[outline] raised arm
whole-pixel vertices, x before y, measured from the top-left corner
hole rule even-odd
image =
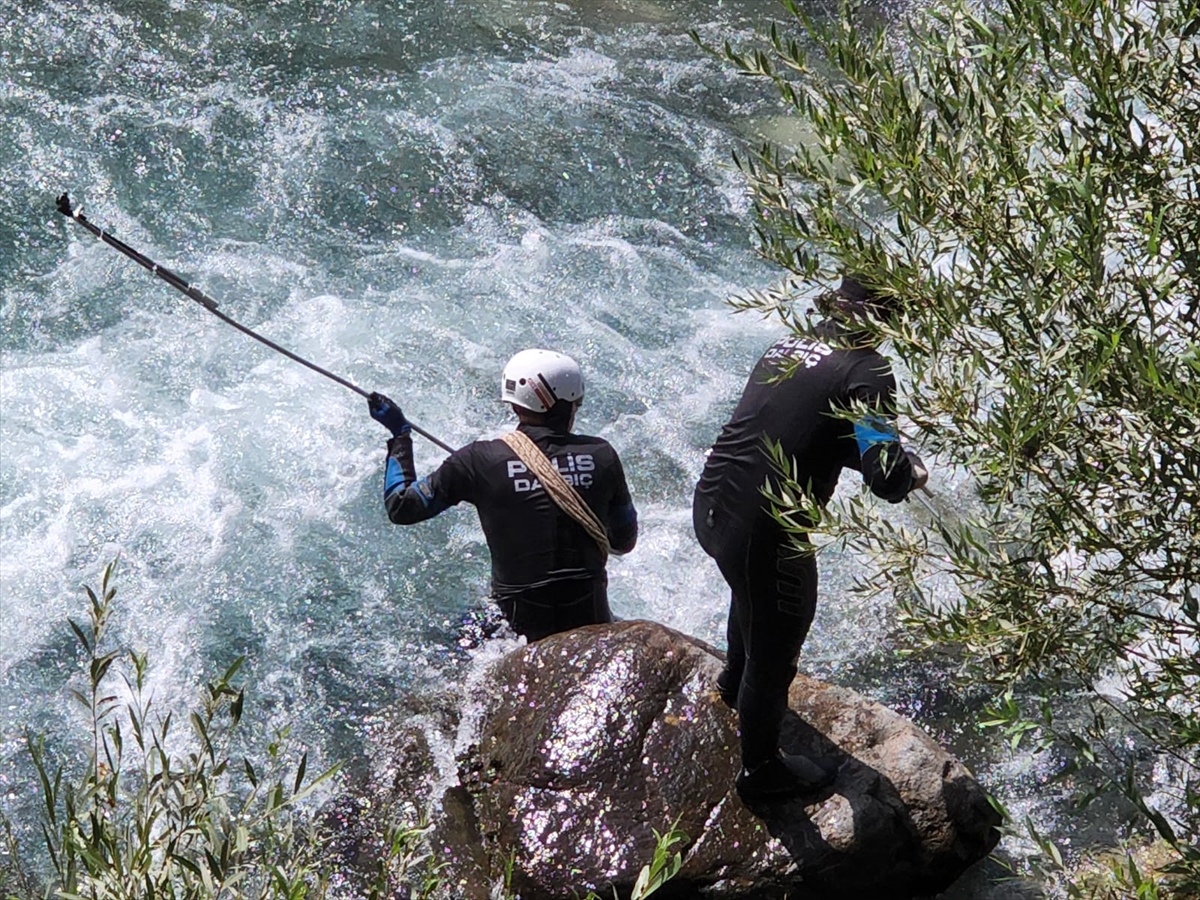
[[[910,492],[923,486],[928,478],[928,472],[916,454],[903,448],[892,411],[893,401],[893,383],[889,373],[879,384],[859,386],[854,392],[855,407],[860,411],[853,421],[854,434],[860,457],[860,466],[864,482],[874,494],[893,504],[904,500]]]
[[[418,479],[415,472],[411,434],[411,427],[396,404],[384,395],[373,393],[367,398],[371,416],[390,430],[392,435],[387,444],[388,454],[385,467],[384,490],[384,503],[390,521],[396,524],[413,524],[433,517],[451,505],[438,498],[427,479]]]

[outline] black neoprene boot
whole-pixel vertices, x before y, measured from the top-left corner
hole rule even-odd
[[[736,789],[744,801],[779,799],[815,793],[833,782],[836,778],[839,766],[831,759],[823,757],[811,758],[805,756],[780,752],[777,756],[749,769],[743,768],[736,780]]]

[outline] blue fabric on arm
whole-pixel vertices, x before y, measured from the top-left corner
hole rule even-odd
[[[883,418],[875,416],[869,416],[865,419],[854,422],[854,433],[860,455],[864,455],[870,447],[882,444],[899,443],[900,439],[893,425]]]
[[[910,460],[902,448],[900,439],[894,425],[883,417],[869,415],[855,424],[855,436],[860,455],[861,469],[864,481],[874,494],[892,503],[900,502],[907,496],[912,484],[912,469]]]
[[[446,498],[439,496],[427,478],[421,478],[401,489],[398,488],[384,498],[385,505],[390,520],[395,524],[409,525],[430,519],[444,511],[452,505]]]
[[[419,498],[431,515],[437,515],[449,508],[449,504],[444,500],[436,496],[427,477],[422,477],[413,485],[412,492]]]
[[[419,499],[422,504],[429,512],[430,516],[436,515],[447,509],[449,505],[439,498],[435,497],[427,477],[422,477],[411,485],[411,493]],[[386,464],[384,494],[385,499],[397,493],[402,493],[408,490],[410,486],[406,481],[401,466],[398,461],[393,458],[389,458]]]
[[[388,457],[386,463],[384,489],[384,497],[386,498],[399,491],[403,491],[407,486],[406,479],[399,461],[392,457]]]
[[[384,503],[390,521],[395,524],[410,525],[429,519],[458,502],[458,498],[443,489],[445,471],[463,451],[455,452],[431,477],[418,479],[414,465],[411,438],[407,433],[392,437],[388,442],[388,458],[386,463]]]

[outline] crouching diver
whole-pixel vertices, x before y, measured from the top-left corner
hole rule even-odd
[[[453,452],[430,476],[416,478],[409,424],[397,404],[377,392],[368,397],[369,414],[391,431],[384,480],[384,502],[390,521],[409,526],[430,518],[463,501],[475,505],[491,556],[491,594],[513,629],[531,641],[581,626],[613,621],[607,598],[607,554],[632,551],[637,537],[637,519],[619,456],[605,440],[570,432],[585,389],[578,363],[559,352],[533,348],[514,355],[502,371],[500,400],[510,403],[518,419],[517,429],[496,440],[475,441]]]
[[[778,442],[816,507],[823,507],[833,494],[842,468],[858,469],[871,492],[895,504],[925,483],[929,475],[916,455],[902,449],[893,419],[895,381],[889,364],[857,324],[866,316],[889,317],[897,311],[893,300],[848,277],[816,301],[822,317],[812,337],[789,336],[771,346],[755,366],[733,415],[712,447],[693,497],[693,525],[701,546],[714,560],[732,592],[727,628],[728,660],[716,683],[723,700],[738,711],[742,767],[735,784],[744,800],[791,796],[815,791],[833,781],[837,770],[832,761],[781,753],[779,737],[799,654],[815,614],[818,570],[813,553],[798,551],[771,514],[771,506],[760,489],[774,473],[766,442]],[[836,412],[855,409],[864,411],[857,422]]]

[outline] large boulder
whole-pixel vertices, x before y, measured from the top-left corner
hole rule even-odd
[[[968,770],[911,722],[852,691],[799,676],[792,685],[782,741],[789,752],[834,756],[841,764],[835,783],[815,796],[747,808],[732,789],[739,762],[736,716],[713,690],[723,658],[710,646],[654,622],[631,621],[562,633],[509,653],[491,665],[454,754],[454,770],[438,781],[427,741],[414,728],[396,741],[400,749],[390,764],[394,791],[431,810],[435,849],[450,896],[485,900],[504,878],[523,900],[564,900],[615,886],[624,897],[653,853],[656,835],[676,824],[687,835],[681,872],[657,895],[665,898],[902,898],[941,891],[997,844],[999,819]]]

